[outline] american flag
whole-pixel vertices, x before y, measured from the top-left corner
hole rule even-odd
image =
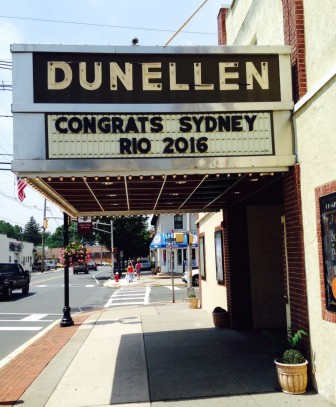
[[[18,178],[17,181],[17,183],[18,197],[21,202],[26,198],[26,196],[24,192],[25,187],[26,189],[27,184],[20,178]]]

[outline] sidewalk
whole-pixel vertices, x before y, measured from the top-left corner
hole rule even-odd
[[[298,407],[328,407],[333,406],[311,391],[303,395],[288,395],[280,391],[273,361],[262,346],[259,338],[244,332],[214,328],[211,315],[202,309],[190,310],[185,302],[175,303],[163,303],[137,307],[105,309],[74,316],[75,326],[62,329],[57,325],[0,370],[0,405],[23,405],[27,407],[72,407],[122,405],[129,405],[162,407],[168,403],[183,406],[263,407]]]

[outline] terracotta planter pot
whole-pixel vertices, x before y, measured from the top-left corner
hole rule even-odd
[[[300,364],[286,364],[279,362],[276,358],[275,362],[277,370],[279,383],[281,387],[283,392],[291,394],[301,394],[306,392],[307,382],[308,381],[307,374],[307,368],[308,360]]]
[[[213,319],[213,321],[216,328],[227,328],[229,325],[229,314],[226,312],[214,312],[212,313]]]
[[[197,309],[198,305],[198,298],[196,297],[192,298],[187,298],[187,301],[189,308],[196,309]]]

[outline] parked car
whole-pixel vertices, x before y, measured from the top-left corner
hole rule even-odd
[[[87,265],[84,261],[83,263],[77,263],[73,265],[73,274],[78,274],[80,272],[84,272],[82,273],[88,274],[89,272]]]
[[[44,260],[44,266],[43,270],[50,270],[54,269],[56,270],[58,266],[54,260]],[[37,261],[32,264],[32,271],[41,271],[41,261]]]
[[[140,259],[139,261],[141,265],[141,271],[146,270],[151,270],[151,264],[149,260],[147,259]]]
[[[45,265],[47,270],[57,269],[57,266],[56,262],[52,259],[48,259],[44,261]]]
[[[32,265],[32,271],[42,271],[41,268],[42,270],[42,265],[41,261],[37,261],[38,262],[34,262]],[[43,271],[47,269],[46,268],[44,265]]]
[[[88,270],[92,270],[97,271],[97,265],[95,261],[89,261],[87,264],[87,266]]]
[[[198,268],[194,268],[193,270],[192,268],[192,285],[195,286],[199,286],[199,270]],[[183,273],[182,277],[182,281],[186,283],[188,283],[188,272],[187,270]]]
[[[0,292],[1,296],[9,300],[12,298],[12,290],[22,290],[22,294],[28,294],[29,290],[30,278],[30,274],[28,270],[24,270],[22,266],[16,263],[0,263]]]

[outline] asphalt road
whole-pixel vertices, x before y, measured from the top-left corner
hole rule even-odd
[[[43,273],[36,272],[32,274],[29,295],[24,295],[19,291],[14,291],[12,301],[0,300],[0,368],[6,357],[16,351],[34,337],[41,334],[46,329],[59,321],[63,317],[64,297],[64,273],[62,268],[55,271],[47,271]],[[171,285],[155,287],[143,287],[133,284],[120,284],[120,287],[112,288],[104,287],[104,283],[111,277],[111,268],[102,266],[96,271],[92,271],[88,274],[73,275],[71,269],[69,275],[69,289],[71,314],[101,308],[131,306],[139,306],[157,302],[183,301],[186,297],[186,287],[175,287],[173,293]]]

